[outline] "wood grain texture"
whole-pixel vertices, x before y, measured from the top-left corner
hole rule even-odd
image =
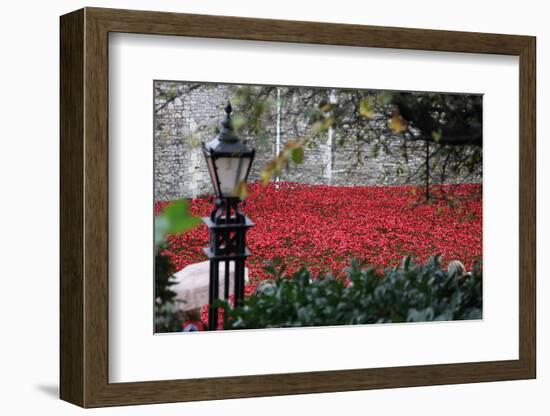
[[[519,111],[520,117],[519,146],[520,168],[519,193],[519,235],[520,240],[519,249],[519,293],[520,317],[519,321],[520,353],[520,359],[528,370],[532,378],[536,378],[536,233],[536,41],[533,37],[520,54],[520,96]]]
[[[359,25],[233,17],[223,16],[198,15],[158,12],[87,8],[87,12],[93,15],[94,19],[100,20],[106,30],[113,32],[136,33],[234,39],[354,46],[447,51],[452,52],[465,52],[495,54],[519,54],[528,43],[530,38],[526,36],[514,36],[497,34],[385,27]]]
[[[84,346],[84,322],[83,307],[84,301],[83,274],[84,236],[83,219],[84,213],[82,208],[84,192],[83,181],[84,162],[83,153],[84,113],[84,80],[83,76],[84,62],[84,12],[80,10],[61,19],[60,26],[60,164],[60,332],[60,398],[79,405],[84,405],[83,379],[85,368],[82,353]]]
[[[535,292],[535,43],[534,37],[350,25],[105,9],[87,8],[62,17],[61,24],[61,397],[69,402],[88,407],[326,392],[534,378],[536,373]],[[518,360],[284,374],[126,383],[108,383],[108,62],[108,32],[117,32],[319,44],[514,55],[520,56],[520,268],[519,272],[520,298],[520,356]]]

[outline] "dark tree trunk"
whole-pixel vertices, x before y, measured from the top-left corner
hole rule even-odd
[[[430,167],[430,150],[429,141],[425,141],[425,165],[426,169],[425,188],[425,194],[426,202],[429,202],[430,196],[429,189]]]

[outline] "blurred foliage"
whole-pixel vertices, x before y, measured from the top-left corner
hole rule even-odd
[[[265,287],[258,293],[246,298],[243,305],[233,309],[225,300],[217,303],[224,311],[224,329],[249,329],[387,323],[482,319],[482,279],[480,267],[476,265],[471,273],[463,277],[445,271],[440,265],[440,258],[436,255],[423,265],[416,264],[408,258],[403,259],[402,265],[379,272],[354,259],[346,271],[347,279],[339,278],[329,274],[314,278],[308,270],[303,269],[291,276],[284,275],[284,266],[269,267],[269,271],[274,277],[274,283]]]
[[[179,200],[165,206],[159,215],[155,216],[155,301],[154,310],[155,332],[170,332],[181,331],[183,322],[183,315],[177,304],[176,293],[170,288],[177,283],[174,277],[175,270],[169,256],[162,254],[166,244],[166,236],[169,234],[176,234],[185,232],[191,230],[200,223],[200,219],[191,214],[189,208],[189,204],[187,200]]]
[[[233,125],[238,135],[251,137],[255,138],[257,145],[267,145],[267,138],[266,125],[272,125],[275,123],[273,110],[276,103],[274,95],[276,88],[269,86],[263,87],[246,85],[239,87],[231,101],[239,109],[233,113]]]
[[[457,145],[473,145],[482,146],[482,97],[478,95],[434,93],[400,93],[393,95],[392,103],[396,106],[401,116],[412,123],[412,127],[418,130],[417,139],[431,141],[442,144]]]
[[[377,91],[315,88],[243,86],[237,89],[234,98],[238,108],[235,122],[242,134],[260,139],[260,144],[264,142],[275,122],[274,116],[278,88],[283,106],[283,119],[294,116],[298,123],[308,126],[305,130],[295,126],[285,125],[286,143],[278,155],[266,164],[262,172],[262,179],[265,184],[291,166],[301,164],[308,150],[326,141],[326,133],[330,128],[338,132],[338,140],[332,146],[345,146],[353,148],[356,154],[355,162],[350,163],[350,171],[364,163],[366,158],[377,158],[381,153],[397,155],[400,162],[387,171],[387,175],[402,177],[405,183],[422,181],[443,183],[450,174],[462,174],[466,183],[469,178],[482,172],[482,99],[480,95]],[[426,143],[428,150],[420,154],[427,160],[414,170],[410,170],[409,159],[412,149],[418,150],[417,142]],[[370,144],[370,153],[362,151],[365,144]]]
[[[175,293],[171,288],[176,282],[173,276],[175,271],[169,257],[157,251],[155,258],[155,300],[154,311],[155,333],[170,332],[174,332],[181,331],[183,322],[183,316],[178,307]]]
[[[261,173],[262,181],[265,186],[270,182],[271,178],[280,175],[284,170],[288,168],[291,162],[298,164],[302,163],[304,156],[304,146],[305,144],[303,140],[291,140],[285,144],[282,151],[273,159],[267,163]]]
[[[201,222],[200,218],[195,217],[190,213],[189,206],[189,202],[186,200],[176,200],[167,205],[159,215],[155,217],[155,243],[157,247],[162,245],[167,234],[176,234],[184,232],[193,228]]]

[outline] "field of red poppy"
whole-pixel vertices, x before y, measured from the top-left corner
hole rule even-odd
[[[249,294],[260,281],[268,276],[264,269],[266,262],[279,257],[290,273],[304,266],[316,273],[327,271],[340,271],[348,265],[351,257],[359,258],[378,267],[387,267],[397,263],[408,254],[420,262],[435,254],[442,254],[444,263],[454,259],[461,260],[469,270],[474,261],[480,261],[482,254],[482,209],[481,186],[472,184],[435,187],[432,192],[445,192],[446,199],[437,198],[425,204],[422,188],[411,186],[328,186],[291,183],[273,183],[265,187],[252,183],[243,211],[257,224],[248,233],[248,245],[252,254],[248,261],[250,283],[245,290]],[[185,266],[207,259],[201,249],[209,243],[206,226],[201,225],[185,233],[168,237],[168,253],[178,271]],[[191,211],[195,216],[209,215],[212,205],[210,198],[198,198],[191,201]],[[168,202],[157,202],[154,211],[158,213]]]

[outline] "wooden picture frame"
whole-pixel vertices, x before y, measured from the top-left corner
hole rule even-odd
[[[311,393],[536,378],[535,232],[536,210],[535,178],[536,42],[534,37],[524,36],[306,22],[92,8],[86,8],[62,16],[60,22],[61,37],[60,52],[61,76],[60,109],[61,159],[60,328],[60,395],[62,399],[83,407],[91,407]],[[514,360],[297,373],[122,383],[109,383],[108,374],[108,52],[108,36],[110,32],[305,43],[506,55],[518,56],[520,70],[519,113],[520,127],[519,158],[520,162],[519,209],[519,360]]]

